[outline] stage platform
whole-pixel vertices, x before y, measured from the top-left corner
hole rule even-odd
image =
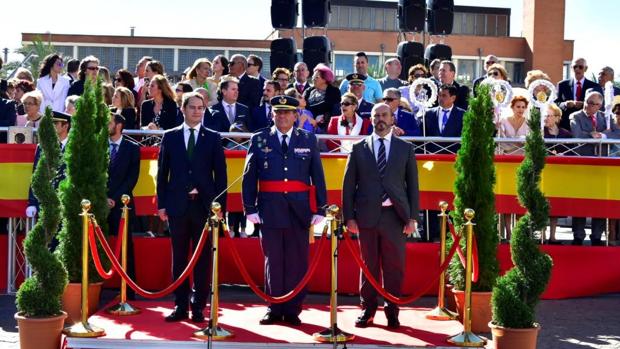
[[[162,318],[172,310],[173,304],[169,301],[136,301],[131,303],[142,309],[142,314],[121,317],[110,315],[101,310],[90,318],[90,323],[106,329],[106,336],[92,339],[78,338],[67,338],[66,348],[104,348],[108,349],[121,348],[206,348],[206,342],[192,337],[192,333],[202,328],[207,324],[194,324],[190,320],[174,323],[166,323]],[[314,341],[312,334],[322,330],[329,324],[329,305],[306,305],[300,317],[303,323],[300,327],[280,325],[259,325],[258,322],[266,312],[265,304],[241,303],[220,303],[219,325],[235,333],[235,337],[229,340],[213,342],[213,348],[332,348],[332,344],[322,344]],[[402,307],[400,314],[401,328],[397,330],[386,328],[387,321],[382,311],[377,312],[374,326],[363,329],[354,327],[354,322],[360,311],[358,306],[344,305],[339,307],[338,322],[341,329],[356,336],[352,342],[347,343],[346,348],[377,348],[388,347],[411,348],[453,348],[445,340],[448,336],[460,333],[464,327],[457,321],[430,321],[424,317],[429,308],[411,307]],[[491,347],[490,340],[487,348]]]

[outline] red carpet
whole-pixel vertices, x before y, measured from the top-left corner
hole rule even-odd
[[[192,337],[193,332],[202,328],[189,321],[169,324],[163,321],[163,317],[171,311],[172,302],[159,302],[137,301],[132,303],[144,310],[140,315],[122,317],[110,316],[102,310],[91,317],[89,322],[106,330],[107,336],[89,340],[92,347],[99,347],[103,344],[115,347],[131,347],[139,343],[141,348],[172,341],[176,343],[167,343],[169,347],[180,348],[201,340]],[[400,314],[401,330],[389,330],[386,326],[386,319],[382,312],[377,312],[376,325],[365,329],[354,328],[354,322],[359,313],[359,308],[355,306],[340,306],[338,316],[340,329],[357,336],[350,346],[361,345],[394,345],[414,347],[450,347],[445,340],[448,336],[460,333],[463,325],[456,321],[431,321],[424,318],[425,313],[430,309],[422,308],[402,308]],[[291,348],[296,344],[307,344],[316,343],[311,334],[323,330],[329,323],[329,307],[325,305],[307,305],[300,317],[304,324],[299,327],[291,327],[280,325],[260,326],[257,321],[265,314],[265,305],[230,303],[222,303],[220,307],[219,323],[223,327],[233,332],[236,336],[225,343],[238,343],[237,348],[253,343],[252,348],[258,348],[257,344],[289,343]],[[84,344],[85,339],[75,339],[71,338],[67,340],[70,348],[78,343]]]

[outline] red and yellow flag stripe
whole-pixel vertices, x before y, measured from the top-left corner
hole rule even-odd
[[[555,216],[578,216],[620,218],[620,187],[615,181],[620,169],[620,158],[562,157],[548,157],[542,177],[541,188],[551,203],[551,214]],[[0,217],[16,217],[24,215],[27,199],[34,156],[35,145],[0,145]],[[419,155],[417,159],[418,163],[421,209],[437,209],[437,205],[440,200],[453,202],[453,184],[456,174],[454,167],[455,155]],[[522,156],[497,156],[495,162],[497,179],[495,187],[497,211],[503,213],[524,212],[517,201],[516,182],[516,170],[522,159]],[[141,151],[140,177],[134,191],[137,213],[143,215],[156,213],[156,182],[158,147],[143,147]],[[345,155],[327,154],[322,156],[328,192],[328,202],[341,205],[341,189],[346,159]],[[228,178],[230,184],[242,174],[245,156],[245,151],[226,151]],[[241,181],[237,181],[228,192],[228,210],[233,211],[241,211]]]

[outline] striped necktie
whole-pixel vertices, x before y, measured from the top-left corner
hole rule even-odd
[[[381,177],[382,179],[385,175],[387,162],[386,159],[386,150],[384,142],[384,138],[379,138],[379,142],[380,142],[377,159],[377,163],[378,169]],[[385,202],[388,198],[388,196],[384,189],[382,195],[382,202]]]

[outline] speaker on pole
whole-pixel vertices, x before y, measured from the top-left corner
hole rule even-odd
[[[326,27],[329,21],[329,15],[331,11],[330,0],[302,0],[302,16],[303,24],[307,27]]]
[[[408,79],[408,72],[411,67],[417,64],[424,64],[424,47],[422,43],[410,41],[404,41],[400,42],[397,48],[397,55],[402,65],[402,69],[400,79],[407,81]]]
[[[425,0],[399,0],[398,5],[398,13],[399,29],[404,32],[419,32],[424,31],[426,15],[426,4]]]
[[[323,63],[330,66],[331,60],[331,44],[329,40],[326,36],[311,36],[305,38],[303,44],[303,60],[306,64],[310,72],[312,72],[316,65],[320,63]]]
[[[452,60],[452,51],[450,46],[442,44],[431,44],[426,47],[424,54],[424,58],[427,66],[435,59],[446,60]]]
[[[272,27],[278,29],[292,29],[296,26],[298,15],[298,0],[272,0],[271,7],[271,19]]]
[[[272,74],[274,70],[279,67],[283,67],[288,69],[292,71],[294,66],[297,62],[297,57],[296,52],[297,52],[295,40],[291,38],[280,38],[272,40],[270,47],[270,71]]]
[[[452,33],[454,16],[454,0],[428,0],[428,30],[431,35],[447,35]]]

